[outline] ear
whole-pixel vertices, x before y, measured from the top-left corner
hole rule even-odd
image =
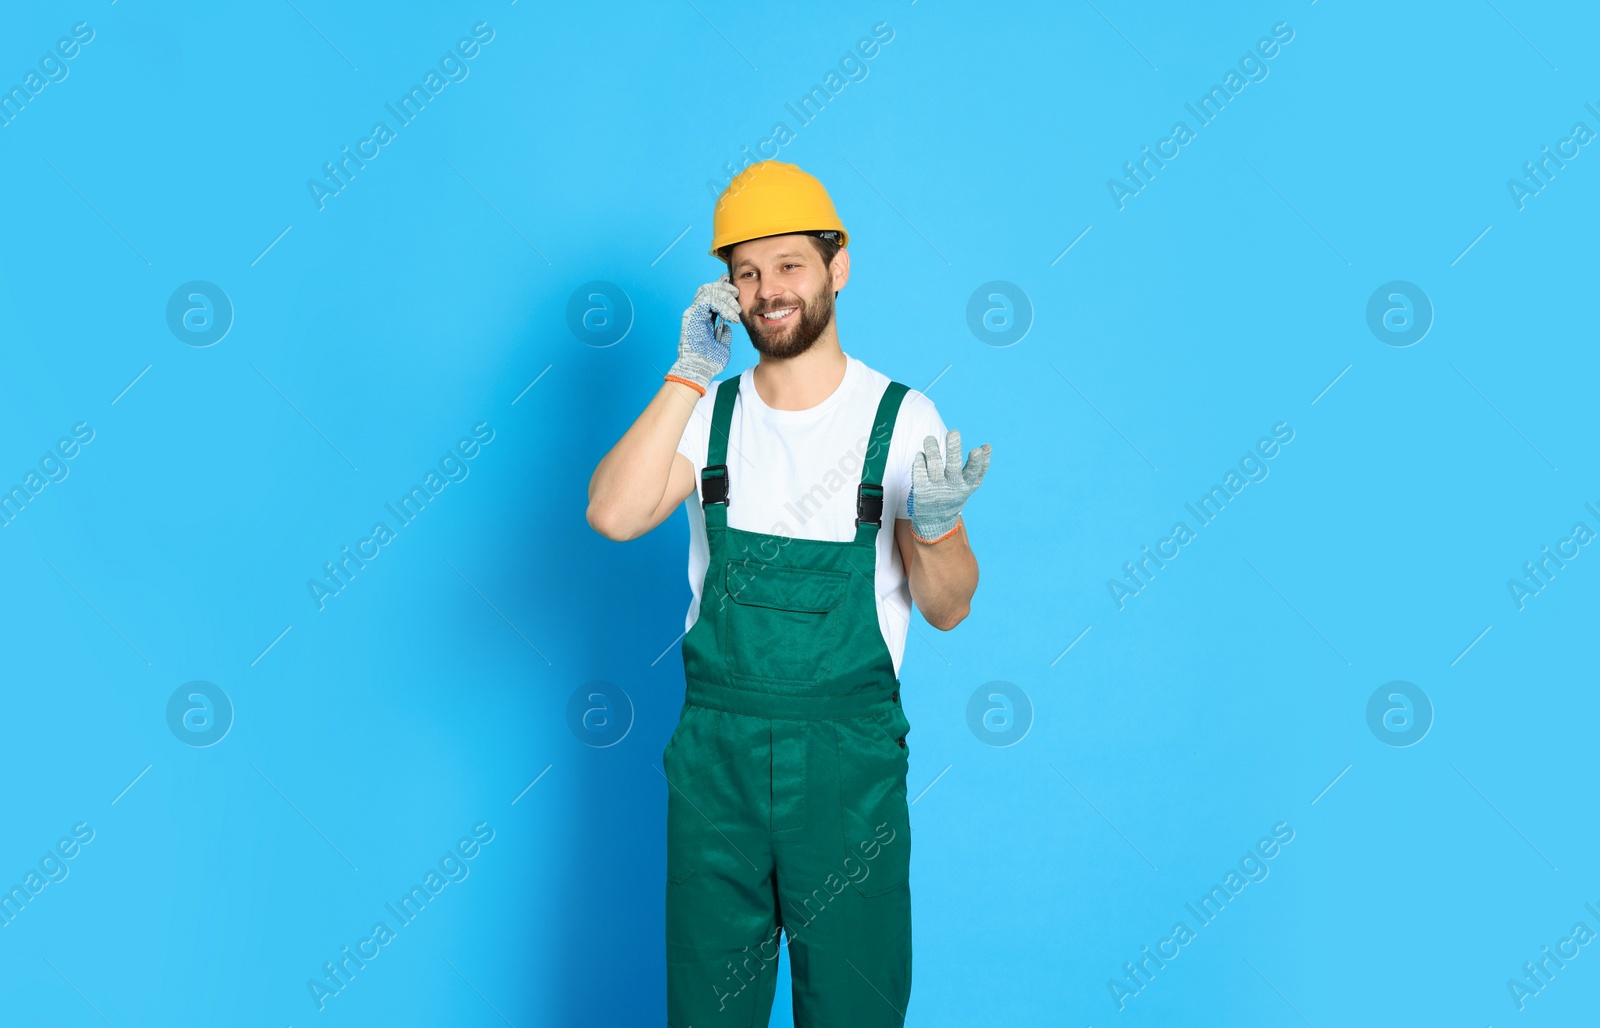
[[[850,269],[850,256],[847,248],[841,248],[834,257],[830,265],[836,291],[842,290],[848,284]]]

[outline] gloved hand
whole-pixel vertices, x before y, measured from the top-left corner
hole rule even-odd
[[[969,497],[981,482],[989,464],[991,449],[988,443],[970,451],[963,466],[959,432],[951,428],[947,433],[945,458],[941,460],[936,436],[925,436],[923,450],[913,455],[912,487],[907,501],[914,535],[924,542],[937,542],[955,529],[957,519]]]
[[[732,334],[731,323],[740,319],[738,288],[732,284],[729,275],[725,273],[715,282],[703,284],[698,290],[691,305],[683,314],[678,358],[666,374],[695,384],[704,395],[712,379],[725,368],[729,360]]]

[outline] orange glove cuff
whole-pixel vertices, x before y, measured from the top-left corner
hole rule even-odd
[[[706,389],[697,383],[673,374],[668,373],[663,378],[668,381],[675,381],[689,386],[694,389],[702,396],[706,395]]]

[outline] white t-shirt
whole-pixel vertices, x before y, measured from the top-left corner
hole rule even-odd
[[[729,471],[728,526],[744,531],[845,543],[855,539],[856,497],[874,418],[890,379],[847,353],[847,370],[838,388],[818,405],[804,410],[775,410],[763,403],[753,383],[753,367],[744,370],[730,420],[726,461]],[[911,599],[903,563],[894,539],[893,518],[907,519],[913,455],[931,434],[943,454],[946,428],[932,401],[919,391],[909,388],[898,411],[884,470],[884,521],[877,532],[876,591],[879,626],[898,676],[909,626]],[[692,594],[684,631],[696,622],[709,555],[699,475],[707,460],[712,413],[720,382],[714,381],[697,403],[677,448],[695,468],[696,490],[685,501],[691,528],[688,573]]]

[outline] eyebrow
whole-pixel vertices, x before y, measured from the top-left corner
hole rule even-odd
[[[806,255],[798,251],[792,252],[783,252],[773,255],[773,260],[777,260],[797,258],[804,259]],[[738,261],[735,267],[741,268],[749,264],[755,263],[748,257]]]

